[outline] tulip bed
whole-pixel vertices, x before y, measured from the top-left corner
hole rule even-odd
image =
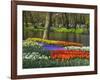
[[[61,41],[49,40],[38,38],[28,38],[27,41],[28,41],[41,42],[45,44],[50,44],[63,46],[82,46],[82,44],[80,43],[73,42]]]
[[[85,47],[81,45],[83,44],[72,42],[59,41],[51,40],[46,40],[38,38],[30,38],[28,39],[23,41],[23,68],[38,68],[53,67],[62,67],[67,66],[65,67],[70,66],[88,66],[89,64],[90,53],[89,52],[89,47]]]
[[[55,50],[53,51],[52,51],[50,56],[51,56],[52,59],[63,59],[61,60],[68,59],[79,58],[84,59],[82,58],[89,59],[89,52],[85,51],[77,50]]]

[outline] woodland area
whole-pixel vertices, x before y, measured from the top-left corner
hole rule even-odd
[[[43,39],[49,39],[50,32],[65,32],[69,33],[67,32],[72,33],[87,33],[88,35],[89,31],[89,14],[73,13],[60,13],[60,12],[58,13],[54,12],[56,13],[52,12],[54,13],[50,12],[37,12],[27,11],[23,11],[23,17],[24,15],[23,19],[24,23],[23,22],[24,28],[24,39],[28,38],[29,37],[30,37],[31,32],[33,35],[34,30],[36,32],[42,31],[43,33],[42,32],[43,36],[42,35]],[[30,33],[29,35],[28,37],[28,33]]]

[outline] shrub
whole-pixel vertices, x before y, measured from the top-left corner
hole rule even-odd
[[[24,27],[24,37],[25,39],[29,37],[33,37],[34,32],[41,32],[45,30],[42,28],[35,28],[31,26],[29,27]]]
[[[84,33],[84,29],[82,28],[75,28],[77,29],[73,28],[68,29],[66,28],[56,28],[52,31],[57,32],[64,32],[77,33]]]
[[[81,28],[79,28],[75,30],[75,33],[84,33],[84,30]]]

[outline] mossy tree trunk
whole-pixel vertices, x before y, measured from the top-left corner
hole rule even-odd
[[[49,13],[46,13],[46,17],[45,24],[45,29],[43,35],[43,39],[49,39],[49,33],[50,35],[49,31],[50,32],[51,20],[51,13],[47,12]]]

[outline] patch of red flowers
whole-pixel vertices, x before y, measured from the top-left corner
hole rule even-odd
[[[50,55],[52,59],[66,59],[79,58],[84,58],[89,59],[89,52],[88,51],[76,50],[53,50],[55,51],[51,51],[51,55]]]

